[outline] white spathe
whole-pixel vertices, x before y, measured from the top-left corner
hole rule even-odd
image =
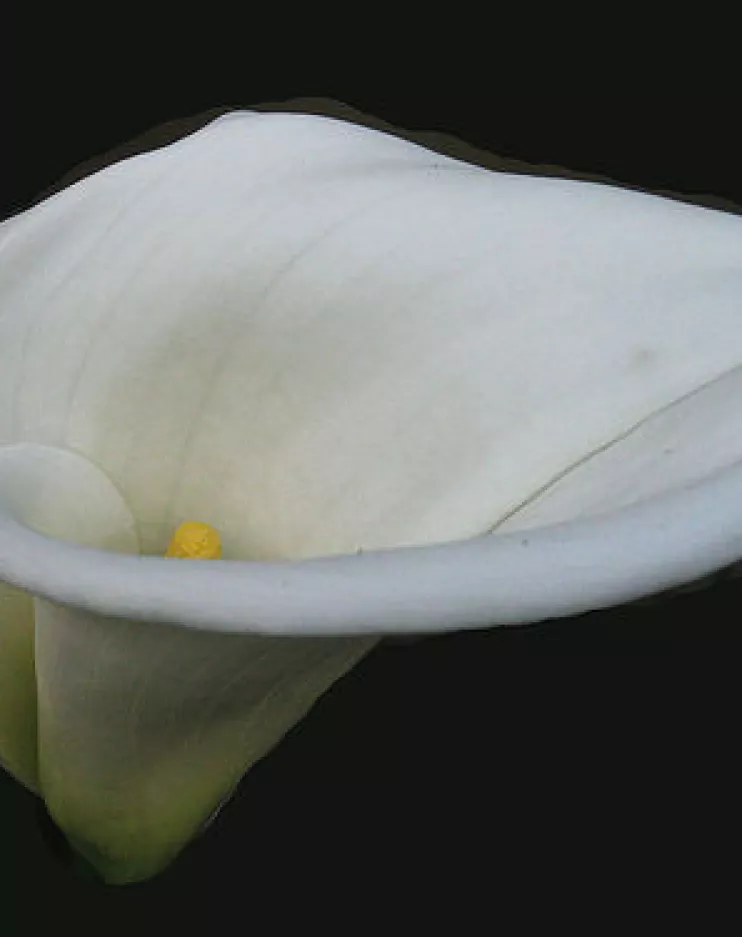
[[[239,778],[382,633],[454,629],[542,619],[634,598],[705,574],[742,556],[742,217],[607,186],[490,172],[363,127],[316,116],[240,113],[225,116],[177,144],[118,163],[0,225],[0,581],[0,756],[13,773],[42,793],[58,821],[113,882],[150,875],[171,858]],[[173,530],[189,518],[213,524],[222,534],[225,560],[199,564],[161,559]]]
[[[0,581],[0,754],[7,769],[31,789],[41,793],[54,817],[76,847],[112,884],[143,879],[165,867],[235,787],[247,768],[269,751],[333,682],[375,644],[375,637],[273,637],[200,631],[88,612],[84,598],[73,607],[31,596]],[[99,469],[77,454],[51,447],[20,443],[0,448],[0,523],[17,560],[34,565],[34,574],[47,581],[66,574],[64,558],[75,560],[81,544],[96,548],[96,555],[110,561],[126,552],[126,560],[143,566],[153,561],[139,555],[134,520],[117,490]],[[201,568],[209,564],[160,559],[166,569]],[[31,536],[29,556],[23,537]]]

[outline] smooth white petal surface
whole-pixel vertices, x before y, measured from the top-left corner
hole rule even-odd
[[[611,445],[588,458],[552,483],[497,527],[498,531],[534,529],[580,517],[594,516],[640,503],[673,491],[680,492],[722,472],[735,474],[742,465],[742,364],[731,371],[648,418]]]
[[[558,608],[562,614],[637,595],[738,558],[740,548],[728,523],[721,530],[706,506],[738,489],[736,463],[726,451],[716,461],[684,416],[686,403],[707,388],[732,386],[732,397],[711,397],[703,423],[736,438],[739,386],[725,383],[742,359],[742,218],[602,185],[490,173],[370,130],[320,117],[242,114],[222,118],[183,141],[100,172],[4,225],[0,236],[0,438],[71,447],[102,467],[131,507],[144,553],[161,553],[179,521],[194,516],[221,530],[227,559],[298,558],[460,538],[494,529],[533,528],[540,517],[566,521],[638,500],[637,467],[654,459],[654,492],[709,480],[707,493],[664,503],[679,534],[693,533],[695,552],[681,561],[668,543],[657,555],[638,551],[590,574]],[[401,595],[379,584],[386,559],[293,568],[215,564],[186,578],[182,570],[57,550],[14,527],[2,573],[8,581],[58,601],[82,604],[98,613],[266,633],[425,630],[427,574],[440,564],[449,628],[526,619],[543,606],[524,594],[519,607],[499,572],[515,558],[516,579],[536,575],[547,595],[566,587],[563,567],[530,536],[529,562],[522,562],[515,539],[474,547],[488,574],[467,606],[459,582],[471,550],[402,559]],[[610,532],[649,543],[653,513],[633,512]],[[560,530],[555,541],[591,551],[606,526]],[[665,416],[671,414],[686,443],[658,461]],[[340,615],[327,600],[352,581]],[[220,594],[219,606],[210,609],[205,594]],[[725,465],[731,475],[718,483],[714,475]]]
[[[222,531],[226,558],[293,558],[468,537],[489,529],[550,480],[655,412],[734,367],[742,360],[742,221],[738,217],[606,186],[495,173],[458,163],[392,137],[336,121],[303,115],[254,115],[224,117],[174,146],[129,160],[79,183],[9,223],[0,271],[0,441],[32,441],[74,449],[102,467],[123,494],[136,519],[144,553],[162,553],[172,530],[184,518],[197,517]]]
[[[39,783],[54,816],[111,881],[143,877],[166,863],[246,771],[382,633],[422,632],[537,620],[608,605],[686,582],[742,557],[742,218],[606,186],[488,172],[367,129],[314,116],[242,114],[222,118],[181,142],[99,172],[0,226],[0,580],[0,680],[0,707],[18,699],[19,722],[0,717],[0,756],[29,784]],[[222,535],[225,561],[193,564],[159,558],[177,524],[191,518],[213,525]],[[37,595],[35,649],[38,704],[38,778],[33,760],[28,601],[16,588]]]

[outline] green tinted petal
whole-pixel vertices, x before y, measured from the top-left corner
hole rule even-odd
[[[122,883],[144,879],[161,871],[202,827],[251,765],[268,752],[307,711],[318,697],[373,645],[374,639],[344,638],[273,638],[201,632],[158,624],[103,617],[37,600],[37,664],[39,688],[40,779],[48,810],[73,844],[109,883]]]
[[[31,790],[37,790],[37,721],[36,682],[34,666],[34,619],[33,600],[31,596],[0,581],[0,763]]]

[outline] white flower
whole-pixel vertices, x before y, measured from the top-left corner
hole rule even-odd
[[[68,838],[114,882],[145,878],[172,859],[242,776],[380,636],[540,620],[619,602],[688,581],[742,557],[742,218],[603,185],[489,172],[363,127],[306,115],[236,113],[219,119],[186,139],[99,172],[0,225],[0,756],[11,772],[42,796]],[[187,519],[209,523],[221,533],[225,559],[196,564],[163,558],[174,529]]]

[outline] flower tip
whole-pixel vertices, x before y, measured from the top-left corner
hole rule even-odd
[[[206,560],[213,559],[220,559],[222,554],[221,539],[218,531],[206,523],[189,521],[182,524],[176,531],[168,547],[166,554],[167,558],[198,559]]]

